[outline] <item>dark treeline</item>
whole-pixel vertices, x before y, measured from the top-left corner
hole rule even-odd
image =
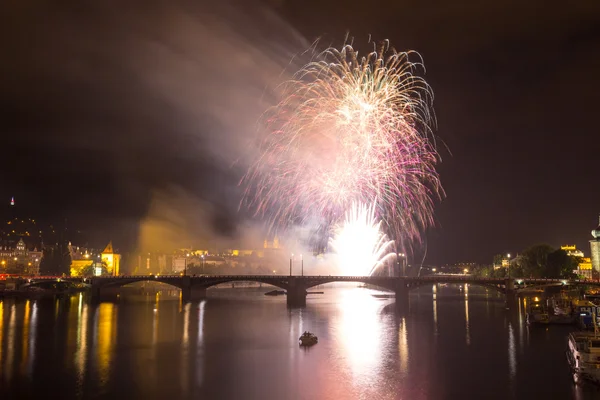
[[[482,265],[474,267],[472,273],[474,276],[503,278],[508,276],[516,278],[550,278],[561,279],[578,278],[574,272],[581,261],[580,257],[571,256],[565,251],[559,248],[558,249],[546,244],[540,244],[529,247],[512,260],[510,262],[510,266],[497,268],[492,265]]]

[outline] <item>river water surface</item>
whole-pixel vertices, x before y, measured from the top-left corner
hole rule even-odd
[[[304,399],[600,399],[600,391],[594,387],[573,385],[565,357],[567,328],[556,326],[547,328],[527,327],[522,311],[507,312],[502,297],[492,291],[474,287],[423,288],[410,294],[410,308],[396,307],[393,299],[373,297],[376,291],[341,284],[323,288],[324,294],[309,295],[305,309],[287,309],[284,296],[264,297],[265,288],[211,289],[206,300],[187,304],[166,293],[155,295],[121,295],[118,301],[93,303],[82,294],[68,298],[30,301],[9,299],[0,300],[0,399],[9,399]],[[298,347],[298,338],[306,329],[318,335],[320,343],[308,349]]]

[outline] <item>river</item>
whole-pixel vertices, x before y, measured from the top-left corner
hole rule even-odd
[[[206,300],[184,304],[174,295],[165,292],[155,295],[121,295],[118,301],[95,303],[80,293],[68,298],[30,301],[10,299],[0,300],[0,399],[6,399],[252,399],[402,399],[413,400],[458,399],[599,399],[600,390],[592,386],[574,386],[565,359],[567,327],[528,327],[522,311],[507,312],[502,296],[493,291],[475,287],[422,288],[411,293],[409,310],[396,308],[394,300],[374,297],[378,292],[353,285],[338,284],[320,289],[325,293],[309,295],[305,309],[287,309],[284,296],[271,297],[262,295],[268,288],[233,288],[211,289]],[[318,335],[320,343],[310,348],[299,348],[297,339],[306,329]]]

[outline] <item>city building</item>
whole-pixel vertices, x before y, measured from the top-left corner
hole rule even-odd
[[[498,254],[494,256],[493,263],[493,270],[497,270],[501,268],[507,268],[514,264],[516,260],[516,258],[511,259],[511,255],[509,254]]]
[[[69,242],[68,247],[71,261],[70,268],[70,276],[90,276],[92,275],[97,276],[102,275],[103,266],[100,253],[93,249],[82,247],[74,246]]]
[[[561,245],[561,250],[565,251],[569,256],[578,257],[584,257],[584,255],[583,251],[577,249],[575,245],[563,245],[562,247]]]
[[[591,258],[587,257],[581,257],[581,261],[579,262],[578,267],[577,269],[573,271],[575,274],[581,277],[588,279],[592,279],[593,277],[593,272]]]
[[[595,274],[600,273],[600,219],[599,224],[597,228],[591,231],[591,233],[594,239],[590,240],[591,260],[593,270]]]
[[[120,274],[120,265],[121,255],[114,252],[112,242],[111,240],[101,254],[101,260],[105,263],[108,274],[116,276]]]
[[[19,239],[16,243],[14,247],[6,246],[0,246],[0,273],[16,274],[23,275],[39,275],[39,268],[43,253],[36,248],[29,250],[26,245],[23,239]]]

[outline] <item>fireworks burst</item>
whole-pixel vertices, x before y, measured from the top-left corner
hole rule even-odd
[[[331,239],[330,245],[337,255],[338,266],[342,269],[342,274],[349,276],[361,276],[370,275],[387,262],[395,259],[396,255],[393,248],[394,241],[389,239],[381,230],[381,221],[376,220],[374,203],[370,206],[354,203],[346,213],[345,220],[334,228],[334,235]]]
[[[443,193],[435,167],[439,159],[431,133],[432,116],[430,112],[432,97],[430,86],[414,72],[423,65],[416,52],[395,52],[386,42],[362,58],[349,44],[340,50],[329,48],[304,67],[283,87],[284,97],[278,105],[265,114],[264,121],[268,133],[261,156],[242,181],[247,184],[246,201],[260,214],[268,217],[276,228],[317,219],[322,226],[335,225],[354,204],[370,204],[370,212],[376,212],[388,223],[389,232],[408,240],[419,239],[422,230],[433,222],[433,201]],[[412,62],[409,58],[418,58],[420,62]]]

